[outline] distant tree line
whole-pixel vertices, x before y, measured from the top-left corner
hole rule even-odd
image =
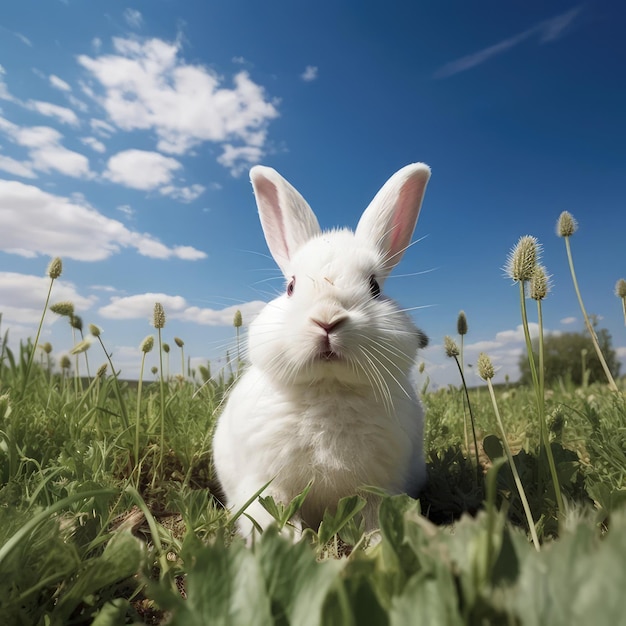
[[[587,384],[598,381],[606,383],[606,377],[596,353],[588,333],[576,332],[569,332],[558,334],[551,334],[544,337],[544,360],[545,380],[548,385],[559,380],[570,380],[577,385]],[[612,348],[612,337],[606,329],[600,329],[596,331],[599,344],[608,366],[614,378],[618,378],[621,364],[618,359],[616,351]],[[521,374],[520,383],[529,384],[532,380],[528,358],[525,350],[518,361]],[[534,339],[533,344],[536,365],[538,363],[538,340]]]

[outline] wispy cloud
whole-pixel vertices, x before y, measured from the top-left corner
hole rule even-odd
[[[502,54],[534,36],[538,36],[540,44],[552,42],[563,36],[566,31],[583,9],[579,6],[547,20],[542,21],[527,29],[511,37],[479,51],[447,63],[438,69],[434,74],[434,78],[446,78],[478,66],[496,56]]]
[[[311,82],[317,79],[318,75],[318,67],[309,65],[305,69],[301,75],[301,79],[306,82]]]
[[[51,86],[59,90],[67,92],[71,92],[71,87],[68,83],[57,76],[51,73],[48,78]]]
[[[24,44],[30,47],[34,46],[33,45],[30,39],[21,33],[17,32],[15,32],[15,36]]]
[[[143,17],[140,11],[130,8],[126,8],[123,14],[125,20],[130,27],[138,29],[142,26],[143,22]]]
[[[577,318],[573,317],[566,317],[560,320],[560,322],[561,324],[566,325],[570,325],[576,322],[577,320]]]

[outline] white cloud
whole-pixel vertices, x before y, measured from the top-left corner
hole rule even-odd
[[[75,113],[70,109],[47,102],[31,100],[25,103],[26,108],[33,110],[45,116],[54,118],[64,124],[75,126],[79,126],[79,120]]]
[[[108,218],[76,196],[73,200],[51,194],[31,185],[0,179],[0,205],[3,209],[0,213],[0,251],[31,258],[39,255],[60,256],[85,261],[96,261],[105,259],[125,248],[134,248],[143,256],[166,259],[174,257],[186,260],[205,258],[206,254],[198,250],[184,246],[167,247],[150,235],[131,231],[119,221]]]
[[[19,144],[28,148],[32,165],[35,169],[47,172],[54,170],[71,177],[84,177],[88,178],[92,176],[89,166],[89,161],[84,155],[68,149],[61,145],[62,135],[57,131],[49,127],[30,127],[26,128],[19,128],[14,135],[14,140]]]
[[[131,188],[147,191],[169,184],[175,171],[181,169],[182,165],[179,161],[156,152],[132,149],[117,153],[109,159],[104,177],[112,181]]]
[[[582,10],[580,6],[564,13],[543,21],[511,37],[479,51],[455,60],[444,65],[435,72],[435,78],[445,78],[470,69],[479,65],[513,48],[533,36],[538,35],[541,44],[554,41],[561,37]]]
[[[4,171],[13,175],[25,178],[36,178],[37,176],[28,162],[21,162],[9,157],[0,154],[0,170]]]
[[[560,323],[564,325],[570,325],[576,322],[578,318],[574,317],[567,317],[560,320]]]
[[[134,217],[135,212],[130,205],[121,205],[116,207],[117,210],[123,213],[126,217],[130,219],[130,218]]]
[[[98,37],[94,37],[91,42],[92,48],[97,54],[100,50],[102,46],[102,40]]]
[[[251,80],[248,72],[240,71],[233,77],[231,86],[225,85],[223,78],[204,66],[189,64],[179,57],[180,46],[158,39],[142,40],[113,38],[115,54],[92,57],[81,55],[77,60],[100,84],[103,91],[102,95],[92,94],[101,104],[114,124],[124,130],[153,130],[158,138],[157,149],[174,154],[183,154],[202,142],[226,143],[242,148],[253,146],[260,154],[266,139],[266,129],[270,120],[278,116],[275,104],[267,99],[263,88]],[[238,153],[247,158],[245,150]]]
[[[236,147],[226,143],[223,147],[223,153],[216,159],[220,164],[229,169],[233,176],[238,176],[246,170],[251,165],[258,164],[262,157],[264,151],[260,148],[255,146],[244,146]]]
[[[70,103],[74,108],[83,113],[87,113],[89,109],[88,105],[83,101],[77,98],[71,94],[67,94],[67,98]]]
[[[232,326],[234,314],[238,309],[241,313],[244,324],[248,325],[259,313],[266,303],[259,301],[246,302],[221,309],[200,308],[195,306],[189,306],[183,296],[173,296],[162,293],[145,293],[122,297],[112,297],[110,303],[100,308],[98,312],[105,318],[114,319],[138,319],[143,318],[152,319],[154,304],[159,301],[163,306],[167,317],[202,325],[217,326]]]
[[[235,313],[238,309],[241,312],[243,321],[246,326],[255,318],[266,305],[266,302],[256,301],[252,301],[235,305],[219,310],[207,308],[201,308],[193,306],[185,309],[177,318],[199,324],[213,326],[232,326]]]
[[[143,18],[141,12],[137,10],[130,8],[126,8],[124,11],[123,16],[128,25],[133,28],[137,29],[141,27],[143,23]]]
[[[62,135],[56,130],[50,127],[41,126],[33,127],[19,127],[0,116],[0,131],[4,133],[17,144],[27,148],[30,161],[22,163],[26,167],[47,172],[53,170],[72,177],[89,177],[93,175],[89,167],[89,160],[83,155],[68,149],[61,145]]]
[[[626,358],[626,346],[622,346],[624,347],[616,347],[615,349],[617,356],[621,359],[622,359]]]
[[[103,154],[106,150],[106,146],[102,142],[97,139],[93,137],[84,137],[80,139],[82,143],[90,147],[95,151]]]
[[[50,278],[12,272],[0,272],[0,301],[2,305],[3,322],[29,324],[39,323],[44,307],[45,300],[50,284]],[[95,301],[95,297],[84,297],[79,294],[74,285],[61,279],[54,282],[51,302],[64,301],[72,301],[77,311],[84,311],[89,309]],[[47,316],[48,323],[58,318],[54,316]]]
[[[33,45],[30,39],[21,33],[18,32],[14,32],[15,36],[23,43],[29,47],[32,47]]]
[[[4,79],[6,72],[3,66],[0,64],[0,99],[13,102],[15,99],[10,93]]]
[[[190,246],[174,246],[174,252],[175,256],[183,260],[198,260],[207,257],[206,253],[200,251]]]
[[[205,187],[199,184],[194,184],[190,186],[178,187],[171,185],[166,185],[158,190],[161,194],[186,203],[192,202],[196,199],[205,191]]]
[[[57,76],[53,74],[49,76],[49,81],[52,87],[65,92],[71,92],[71,87],[68,83]]]
[[[105,121],[97,119],[90,119],[90,126],[93,132],[105,138],[109,137],[116,132],[116,129]]]
[[[166,317],[170,316],[173,312],[178,312],[183,311],[186,307],[186,302],[184,298],[180,296],[172,296],[162,293],[146,293],[123,297],[112,297],[109,304],[102,307],[98,311],[101,316],[111,319],[136,319],[143,318],[152,319],[155,302],[161,303],[166,313]]]
[[[115,287],[107,285],[91,285],[90,288],[91,289],[96,291],[113,292],[113,293],[117,291]]]
[[[318,76],[318,67],[309,65],[305,68],[304,72],[300,76],[302,80],[306,82],[310,82],[316,80]]]
[[[10,137],[15,143],[28,149],[29,162],[21,163],[27,168],[48,172],[54,170],[68,176],[87,178],[93,176],[89,168],[89,160],[83,155],[68,149],[61,145],[62,134],[48,126],[37,126],[21,127],[0,117],[0,130]]]

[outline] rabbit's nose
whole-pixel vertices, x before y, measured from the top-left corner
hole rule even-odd
[[[328,334],[342,324],[348,318],[345,316],[340,316],[342,317],[337,317],[332,320],[328,322],[320,320],[315,318],[311,318],[312,322],[317,325],[321,328]]]

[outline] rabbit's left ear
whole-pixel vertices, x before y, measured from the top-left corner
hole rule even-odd
[[[317,219],[308,204],[297,190],[273,169],[265,166],[254,166],[249,172],[256,199],[261,223],[270,252],[285,276],[289,276],[291,259],[297,250],[310,239],[321,232]]]
[[[394,174],[381,188],[363,214],[356,229],[356,236],[367,240],[381,251],[385,260],[385,268],[389,273],[400,260],[412,237],[420,210],[426,186],[430,176],[430,168],[422,163],[415,163],[404,167]]]

